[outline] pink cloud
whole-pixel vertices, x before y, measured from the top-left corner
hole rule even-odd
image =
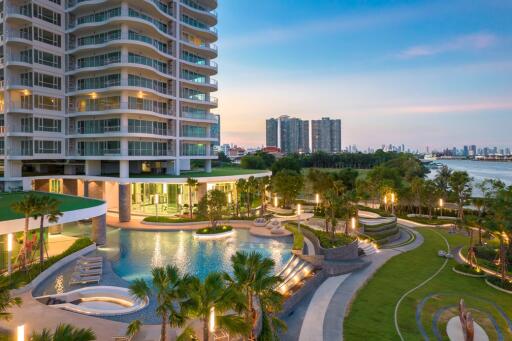
[[[419,57],[435,55],[450,52],[462,50],[478,50],[490,47],[497,43],[498,39],[495,35],[487,33],[476,33],[474,34],[464,35],[446,41],[428,45],[417,45],[407,48],[399,53],[398,57],[402,59],[409,59]]]

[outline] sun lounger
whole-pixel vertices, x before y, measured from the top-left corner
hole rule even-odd
[[[89,257],[85,256],[81,256],[79,260],[81,261],[90,262],[101,262],[103,261],[103,257],[101,256],[93,256]]]
[[[268,222],[267,219],[263,218],[256,218],[253,222],[254,226],[258,227],[262,227],[266,226]]]
[[[75,268],[75,273],[79,273],[81,276],[96,275],[100,275],[102,274],[102,270],[101,268],[97,269],[87,269]]]
[[[438,256],[442,257],[446,257],[446,253],[447,255],[446,251],[442,250],[439,250],[438,252]]]
[[[85,264],[77,263],[75,266],[75,270],[101,270],[102,268],[102,263],[89,264]]]
[[[101,276],[97,275],[93,275],[83,276],[78,273],[73,273],[70,280],[70,285],[86,284],[93,283],[99,283]]]

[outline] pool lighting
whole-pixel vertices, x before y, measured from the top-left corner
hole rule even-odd
[[[209,321],[209,331],[212,333],[216,332],[215,331],[215,308],[213,307],[210,308]]]
[[[17,328],[17,341],[25,341],[25,325],[23,324],[24,325],[19,325]]]

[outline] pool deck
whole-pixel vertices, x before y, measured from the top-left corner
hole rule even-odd
[[[109,214],[107,217],[107,225],[116,228],[138,230],[161,231],[177,231],[184,230],[188,231],[201,229],[210,226],[209,222],[196,222],[188,224],[187,223],[173,224],[175,225],[167,224],[159,224],[143,223],[142,221],[143,217],[137,216],[133,216],[129,222],[119,222],[116,214]],[[282,234],[272,234],[268,228],[264,227],[258,227],[254,226],[252,221],[248,220],[231,220],[226,223],[236,228],[245,229],[249,229],[251,234],[259,237],[278,238],[287,237],[292,235],[292,233],[284,229]]]

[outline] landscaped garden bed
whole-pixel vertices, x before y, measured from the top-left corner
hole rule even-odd
[[[234,231],[233,232],[233,227],[229,225],[221,225],[223,226],[218,226],[214,228],[212,227],[202,228],[195,231],[195,237],[204,238],[215,238],[226,237],[232,235]]]
[[[503,282],[501,278],[494,276],[487,276],[485,280],[486,283],[490,286],[496,289],[507,293],[512,294],[512,282],[508,281]]]
[[[286,223],[285,228],[289,231],[293,233],[293,237],[294,237],[292,249],[295,250],[303,250],[304,244],[304,237],[302,233],[298,231],[298,228],[296,223]]]
[[[327,249],[336,248],[348,245],[352,243],[355,239],[355,237],[349,236],[344,234],[336,233],[333,239],[331,234],[327,232],[306,227],[301,227],[306,229],[314,234],[318,239],[321,247]]]
[[[143,222],[152,223],[166,223],[170,224],[175,223],[179,223],[198,222],[203,221],[206,219],[192,218],[193,219],[181,217],[163,216],[148,216],[143,219]]]
[[[455,272],[462,275],[472,277],[484,277],[486,276],[484,272],[478,268],[473,267],[468,264],[457,264],[451,269]]]

